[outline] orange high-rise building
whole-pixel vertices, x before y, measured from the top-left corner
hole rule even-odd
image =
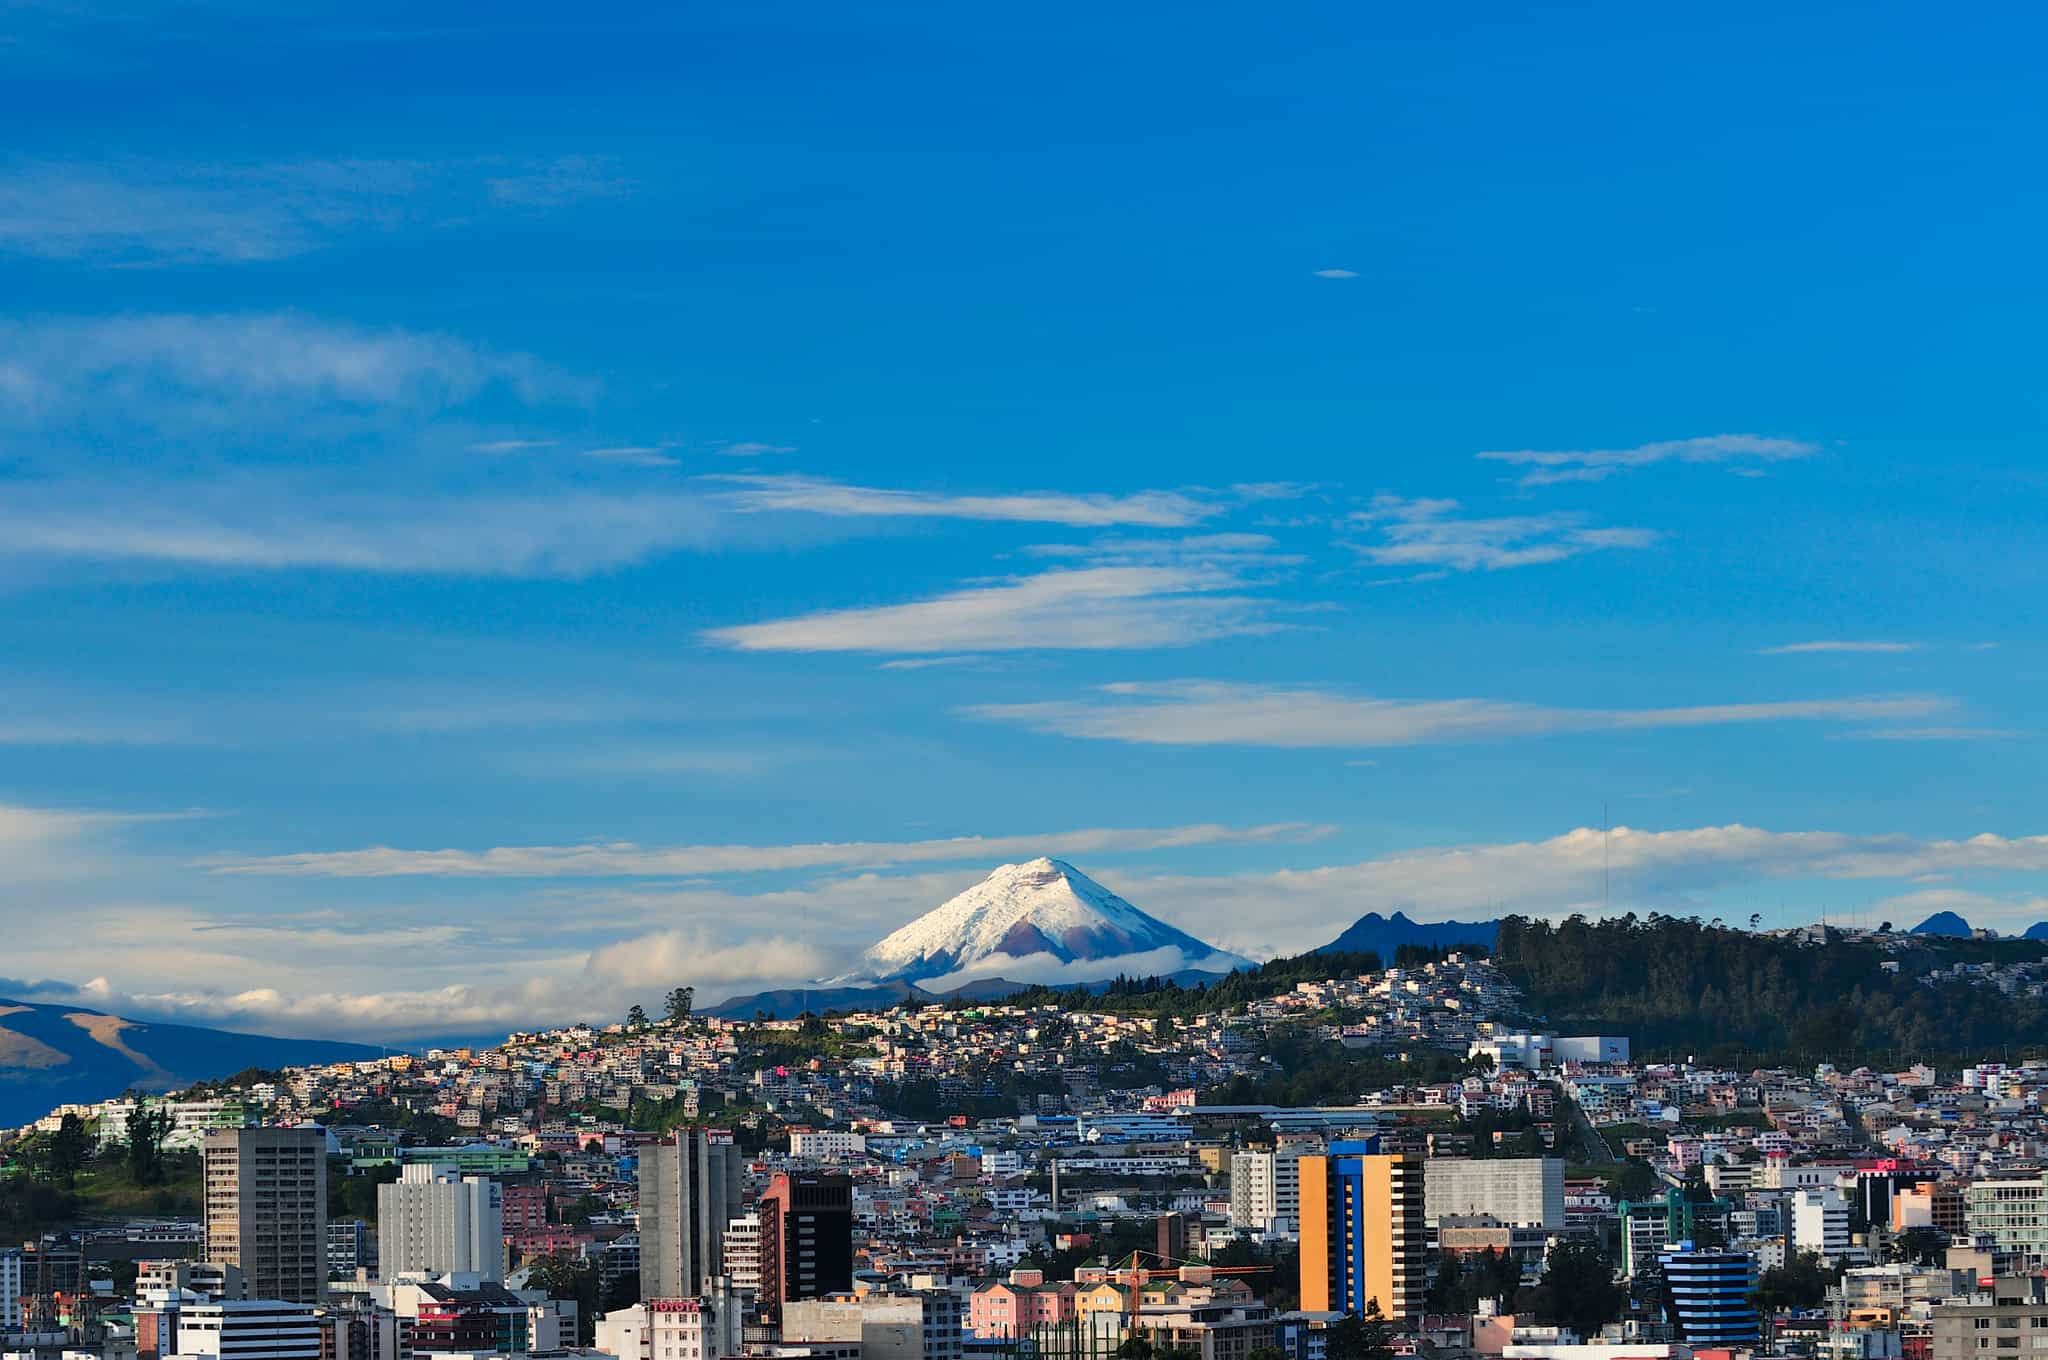
[[[1306,1311],[1365,1313],[1372,1302],[1390,1320],[1417,1316],[1422,1312],[1426,1277],[1423,1187],[1424,1159],[1416,1156],[1378,1154],[1373,1142],[1336,1142],[1323,1154],[1300,1158],[1300,1215],[1301,1307]]]

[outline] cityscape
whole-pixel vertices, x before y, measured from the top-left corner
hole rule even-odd
[[[2022,5],[1432,5],[723,0],[575,7],[545,0],[0,0],[0,1360],[2048,1360],[2048,428],[2040,318],[2048,308],[2048,10]]]
[[[1669,1360],[1747,1352],[1857,1360],[1948,1357],[2048,1327],[2048,1061],[1761,1066],[1639,1054],[1630,1034],[1558,1032],[1487,946],[1404,945],[1393,962],[1335,950],[1182,984],[1158,977],[778,1017],[698,1012],[691,988],[674,988],[661,1013],[508,1035],[502,1042],[233,1074],[188,1089],[55,1107],[8,1138],[4,1209],[21,1245],[0,1250],[0,1308],[11,1353],[161,1360],[176,1355],[361,1360],[498,1355],[664,1360],[1162,1356],[1328,1360],[1384,1354],[1547,1360]],[[1929,949],[1998,946],[1930,923],[1874,938],[1794,930],[1771,942],[1812,956],[1876,943],[1888,969]],[[2027,966],[1930,966],[1916,986],[2039,995]]]

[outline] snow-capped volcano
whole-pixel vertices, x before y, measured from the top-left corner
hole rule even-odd
[[[1001,865],[982,882],[887,936],[864,954],[858,972],[877,979],[925,982],[999,976],[1018,981],[1101,981],[1118,974],[1166,974],[1192,968],[1222,972],[1248,965],[1248,960],[1215,948],[1149,915],[1060,859],[1040,858],[1025,863]]]

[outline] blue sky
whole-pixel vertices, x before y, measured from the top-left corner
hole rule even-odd
[[[516,3],[422,18],[415,7],[10,6],[0,19],[0,851],[13,989],[241,1028],[405,1038],[615,1011],[685,981],[709,996],[839,971],[862,946],[1008,859],[1061,853],[1161,917],[1252,956],[1321,944],[1366,909],[1434,916],[1600,909],[1603,815],[1611,906],[1799,923],[1823,913],[1913,920],[1942,905],[2005,929],[2048,916],[2039,704],[2048,493],[2040,355],[2039,15],[1999,6],[1931,26],[1908,8],[1374,12],[1347,5],[1047,7],[753,4],[591,21]]]

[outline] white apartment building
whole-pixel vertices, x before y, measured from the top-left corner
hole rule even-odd
[[[1786,1190],[1833,1187],[1840,1173],[1840,1167],[1805,1164],[1794,1164],[1773,1157],[1765,1162],[1755,1183],[1762,1188]]]
[[[1835,1261],[1850,1251],[1849,1212],[1847,1204],[1837,1191],[1829,1187],[1800,1189],[1792,1196],[1792,1242],[1797,1251],[1818,1253],[1824,1260]]]
[[[400,1181],[378,1187],[379,1268],[381,1279],[392,1280],[406,1274],[475,1274],[488,1283],[502,1281],[504,1260],[502,1191],[497,1181],[482,1177],[465,1177],[449,1167],[413,1163],[403,1168]]]
[[[1292,1232],[1298,1224],[1300,1213],[1299,1159],[1307,1149],[1299,1145],[1284,1145],[1274,1150],[1247,1150],[1234,1153],[1231,1160],[1231,1226],[1241,1231],[1261,1233]]]
[[[793,1130],[789,1136],[789,1150],[792,1157],[818,1159],[841,1159],[864,1155],[866,1148],[865,1136],[855,1132],[839,1130]]]
[[[723,1241],[723,1265],[731,1288],[736,1292],[756,1298],[760,1296],[762,1277],[763,1238],[761,1218],[757,1212],[729,1219]]]
[[[1487,1159],[1432,1157],[1427,1160],[1424,1178],[1424,1218],[1432,1226],[1447,1218],[1489,1218],[1503,1225],[1561,1229],[1565,1226],[1564,1161],[1554,1158],[1509,1158]]]

